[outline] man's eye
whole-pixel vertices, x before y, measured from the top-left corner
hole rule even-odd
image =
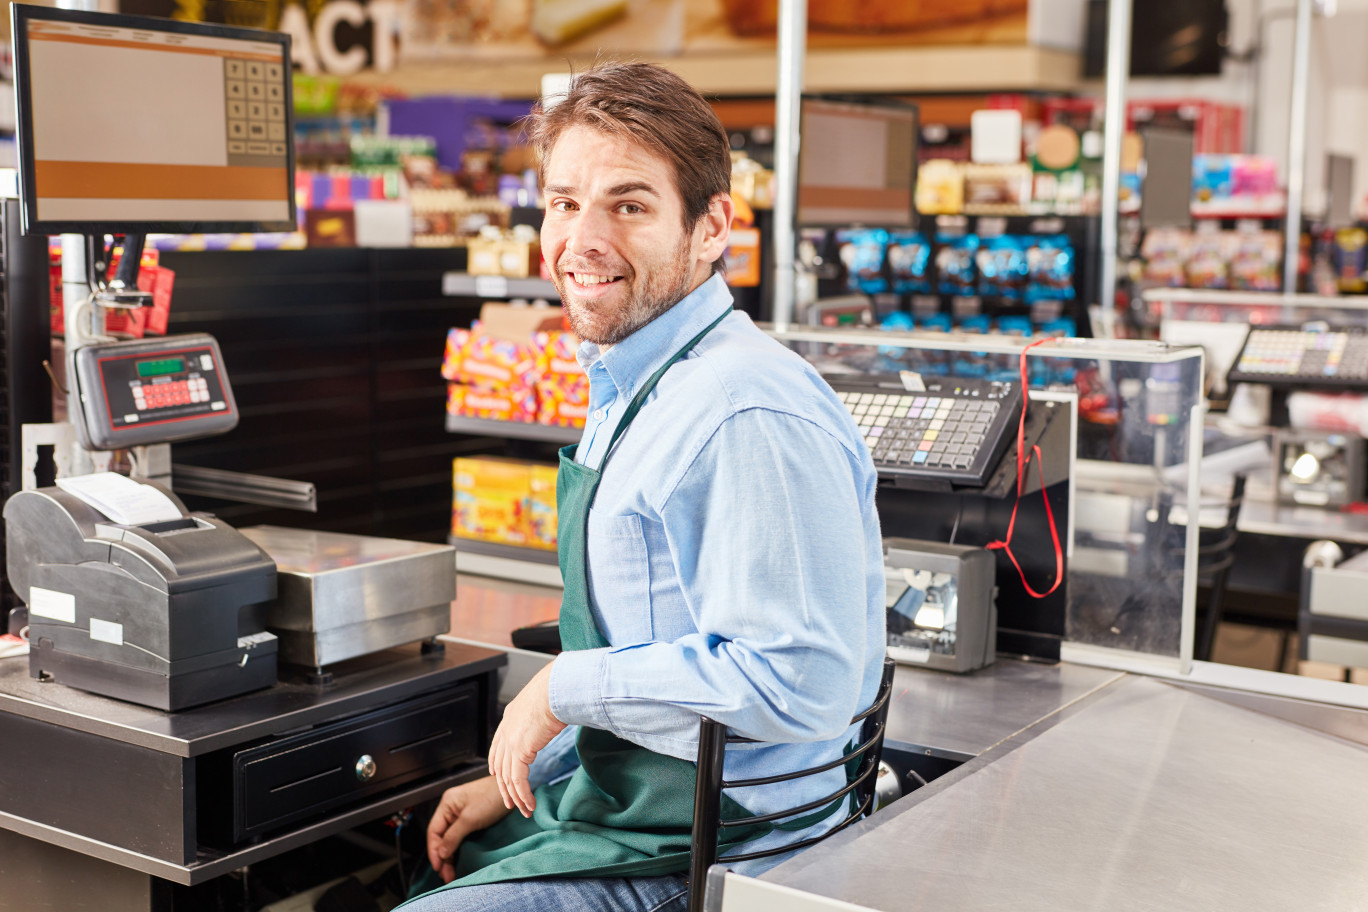
[[[572,201],[566,200],[556,200],[551,205],[553,210],[565,212],[574,210],[575,205]]]
[[[620,207],[620,211],[626,214],[638,214],[644,211],[643,208],[635,204],[624,204]]]

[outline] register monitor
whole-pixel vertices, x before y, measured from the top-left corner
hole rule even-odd
[[[295,220],[290,38],[274,32],[15,4],[11,7],[22,213],[25,234],[125,235],[125,254],[119,278],[107,289],[103,276],[91,276],[93,306],[130,306],[116,296],[135,285],[143,234],[292,230]],[[237,413],[216,341],[202,334],[117,343],[97,335],[74,339],[68,322],[69,413],[84,448],[106,450],[193,439],[225,432],[236,425]]]
[[[857,224],[890,228],[911,228],[915,226],[914,191],[919,128],[917,107],[889,100],[876,102],[805,98],[801,107],[801,146],[797,195],[797,221],[799,225],[832,226]]]
[[[295,225],[292,84],[289,37],[280,33],[150,18],[59,9],[16,3],[11,5],[20,181],[25,234],[116,234],[281,231]]]

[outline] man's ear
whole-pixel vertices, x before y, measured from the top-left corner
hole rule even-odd
[[[729,243],[730,231],[734,209],[729,193],[718,193],[713,196],[697,230],[701,231],[702,246],[700,250],[700,260],[710,264],[723,255]]]

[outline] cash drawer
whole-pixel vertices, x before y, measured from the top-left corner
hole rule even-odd
[[[233,788],[232,839],[237,842],[479,758],[483,749],[483,708],[478,685],[471,683],[365,714],[233,753],[231,768]]]

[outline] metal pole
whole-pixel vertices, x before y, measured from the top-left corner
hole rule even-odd
[[[1126,118],[1125,99],[1130,63],[1132,0],[1109,0],[1106,81],[1104,120],[1104,139],[1100,237],[1100,284],[1099,293],[1103,335],[1110,338],[1115,337],[1115,303],[1117,279],[1119,243],[1119,202],[1121,150]]]
[[[1308,99],[1309,89],[1309,65],[1313,0],[1298,0],[1295,23],[1292,82],[1289,118],[1289,134],[1287,164],[1287,207],[1284,228],[1283,292],[1289,295],[1296,292],[1301,220],[1303,204]]]
[[[796,249],[795,224],[798,166],[800,107],[804,77],[807,0],[780,0],[778,23],[778,63],[776,99],[775,156],[775,195],[773,213],[774,294],[773,299],[773,321],[780,330],[786,329],[793,317],[796,294]]]

